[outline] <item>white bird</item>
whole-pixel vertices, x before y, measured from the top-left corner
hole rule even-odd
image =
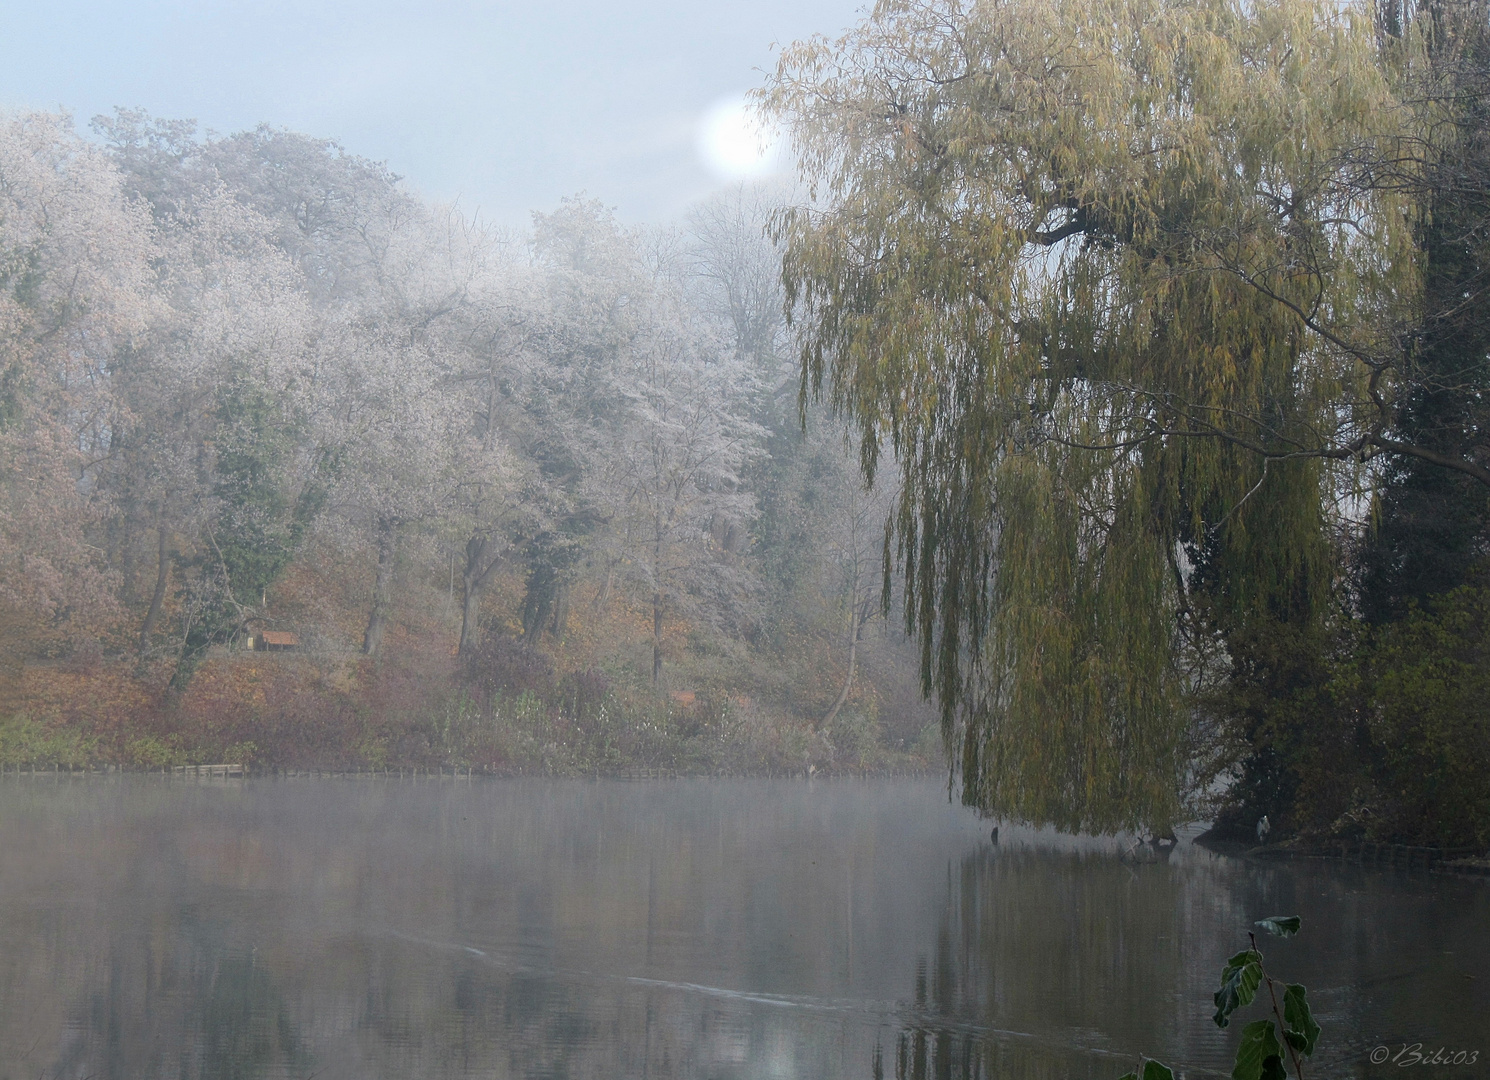
[[[1271,830],[1271,826],[1267,815],[1263,815],[1258,821],[1256,825],[1256,833],[1259,843],[1265,842],[1265,838]]]

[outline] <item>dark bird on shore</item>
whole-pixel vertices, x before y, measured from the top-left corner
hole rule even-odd
[[[996,825],[991,832],[991,840],[994,845],[999,844],[999,829]]]

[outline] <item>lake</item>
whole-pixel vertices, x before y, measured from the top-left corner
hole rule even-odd
[[[1261,941],[1272,972],[1306,984],[1324,1035],[1307,1077],[1391,1075],[1402,1069],[1368,1064],[1373,1047],[1478,1050],[1483,1064],[1406,1073],[1490,1077],[1490,882],[1308,862],[1267,864],[1218,856],[1183,840],[1167,858],[1134,863],[1117,838],[1076,838],[1003,826],[998,841],[935,780],[688,780],[670,781],[267,779],[191,782],[153,776],[0,779],[0,1079],[195,1077],[574,1077],[721,1078],[946,1077],[1117,1078],[1146,1053],[1197,1077],[1227,1075],[1238,1028],[1216,1029],[1210,999],[1226,956],[1244,947],[1252,920],[1279,913],[1304,916],[1299,938]]]

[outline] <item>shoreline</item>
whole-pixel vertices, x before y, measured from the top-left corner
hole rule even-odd
[[[547,769],[527,767],[502,768],[456,765],[332,768],[263,766],[230,764],[155,767],[106,764],[79,767],[54,764],[49,767],[0,765],[0,780],[79,780],[125,776],[157,777],[163,780],[201,782],[258,779],[310,779],[400,781],[461,781],[530,778],[615,780],[637,782],[675,780],[723,779],[777,779],[798,778],[806,780],[902,778],[941,776],[941,771],[926,764],[905,763],[870,767],[854,766],[786,769],[769,767],[739,770],[699,770],[641,767],[606,769]]]

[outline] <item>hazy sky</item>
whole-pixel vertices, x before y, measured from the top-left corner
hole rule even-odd
[[[341,0],[177,1],[0,0],[0,106],[70,110],[82,130],[92,116],[119,106],[143,107],[159,117],[197,119],[202,128],[226,133],[265,122],[339,140],[351,151],[383,161],[428,197],[451,199],[495,222],[525,224],[530,210],[551,208],[562,196],[583,191],[615,206],[629,220],[665,220],[727,179],[730,169],[706,162],[699,131],[775,64],[772,46],[816,33],[837,34],[856,20],[864,0],[639,0],[532,0],[528,2]]]

